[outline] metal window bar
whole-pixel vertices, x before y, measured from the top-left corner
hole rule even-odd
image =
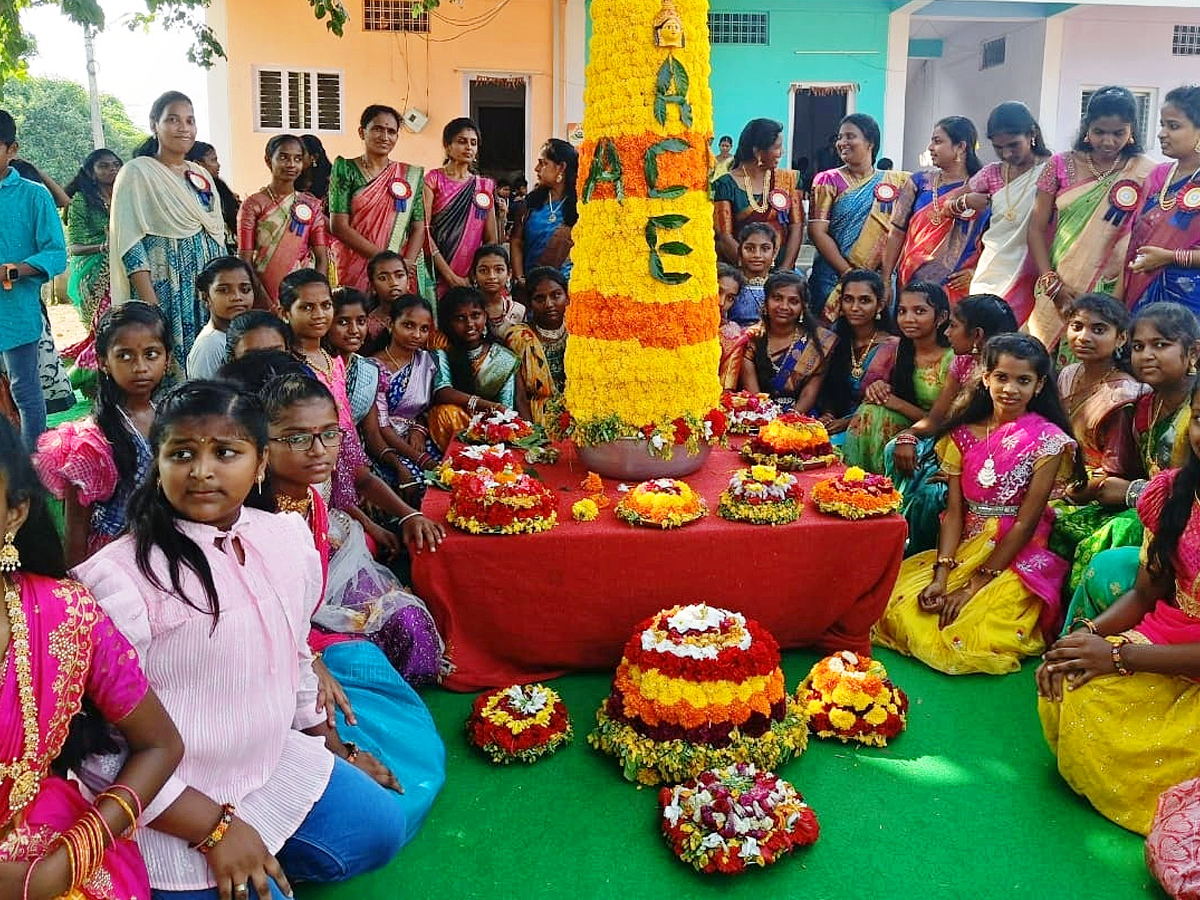
[[[430,29],[430,18],[428,13],[420,3],[415,0],[364,0],[363,9],[363,27],[365,31],[429,33]]]
[[[707,17],[711,43],[765,45],[769,44],[769,13],[719,12],[710,12]]]
[[[1175,25],[1173,30],[1172,45],[1172,55],[1189,56],[1200,55],[1200,25]]]

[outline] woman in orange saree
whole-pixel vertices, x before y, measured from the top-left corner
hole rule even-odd
[[[339,156],[333,166],[328,197],[332,232],[334,236],[333,253],[337,283],[365,292],[369,290],[367,266],[370,259],[386,249],[403,255],[410,279],[422,295],[431,296],[431,278],[424,254],[426,235],[423,167],[389,159],[399,136],[400,115],[394,108],[374,104],[362,112],[359,133],[365,151],[352,161]]]

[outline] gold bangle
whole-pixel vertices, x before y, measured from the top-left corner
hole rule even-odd
[[[994,579],[1000,576],[1004,571],[1003,569],[981,566],[977,568],[976,573],[985,575],[990,579]]]
[[[952,570],[959,566],[959,562],[954,557],[938,557],[934,565],[935,569],[942,567]]]
[[[107,798],[118,804],[127,816],[130,822],[128,830],[130,836],[136,831],[137,822],[137,818],[133,811],[132,806],[113,792],[106,791],[96,796],[97,801]],[[125,836],[126,830],[122,830],[119,836]]]

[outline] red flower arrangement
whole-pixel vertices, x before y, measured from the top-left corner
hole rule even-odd
[[[558,499],[554,492],[528,474],[522,474],[508,468],[496,473],[484,470],[464,474],[455,479],[446,521],[460,529],[477,534],[514,534],[547,531],[556,524]]]
[[[516,761],[531,763],[555,751],[572,739],[572,726],[565,704],[556,692],[539,683],[525,686],[517,685],[483,694],[476,698],[466,726],[469,741],[484,752],[493,762],[506,764]]]
[[[503,410],[476,413],[461,436],[464,442],[475,444],[487,444],[514,443],[523,441],[536,435],[534,425],[521,418],[514,410]]]
[[[904,499],[890,479],[885,476],[869,473],[858,467],[850,467],[841,476],[833,476],[817,483],[811,490],[811,496],[814,503],[822,512],[834,514],[843,518],[856,519],[891,514],[899,511]]]
[[[758,434],[743,444],[741,456],[749,462],[775,465],[783,470],[798,470],[828,465],[836,459],[827,430],[818,419],[790,412],[779,415],[760,428]]]
[[[909,702],[906,693],[889,680],[883,665],[876,660],[847,651],[842,651],[817,662],[797,691],[797,698],[804,706],[812,729],[821,737],[835,737],[844,742],[852,740],[865,744],[882,747],[904,730]]]
[[[725,391],[720,399],[720,407],[729,414],[729,432],[736,434],[753,434],[782,413],[778,405],[771,401],[768,394],[745,391]]]
[[[815,814],[792,785],[772,772],[759,770],[752,763],[736,763],[723,768],[707,770],[680,785],[659,790],[663,833],[676,856],[697,870],[706,873],[738,874],[753,866],[765,867],[776,862],[794,848],[813,844],[819,838],[819,824]]]
[[[481,469],[495,473],[502,472],[507,468],[518,473],[524,472],[524,454],[507,447],[502,443],[493,445],[468,445],[460,448],[446,458],[438,468],[437,477],[444,486],[452,486],[455,480],[462,475],[475,472]]]

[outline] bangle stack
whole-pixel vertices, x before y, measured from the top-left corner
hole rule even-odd
[[[222,806],[221,816],[208,836],[198,843],[191,845],[191,849],[195,850],[205,855],[223,840],[231,824],[235,810],[234,804],[227,803]]]
[[[469,413],[474,414],[477,410],[478,405],[480,398],[476,395],[470,395],[467,405],[467,409]]]
[[[1128,676],[1134,673],[1123,664],[1121,651],[1123,646],[1130,643],[1130,639],[1123,635],[1118,635],[1105,638],[1111,643],[1111,657],[1115,671],[1122,676]]]
[[[1174,261],[1176,266],[1183,268],[1197,268],[1197,251],[1179,248],[1174,251]]]
[[[979,566],[976,571],[977,574],[981,574],[987,577],[991,580],[996,578],[1003,574],[1004,570],[1000,568],[991,568],[983,566]]]
[[[1147,479],[1136,479],[1130,483],[1125,494],[1125,503],[1127,507],[1132,509],[1136,507],[1139,498],[1149,483]]]
[[[916,435],[908,431],[904,431],[897,435],[894,441],[897,446],[915,446],[920,442]]]
[[[959,562],[954,557],[938,557],[933,567],[935,571],[940,568],[945,568],[948,570],[953,570],[959,566]]]
[[[1072,621],[1068,630],[1073,631],[1080,625],[1084,626],[1090,634],[1098,634],[1097,626],[1095,625],[1094,621],[1087,617],[1083,616],[1076,616]]]
[[[1051,270],[1041,275],[1036,281],[1035,286],[1039,291],[1051,299],[1055,298],[1060,292],[1064,285],[1060,275],[1055,271]]]
[[[431,454],[427,452],[425,452],[416,460],[417,466],[423,470],[427,470],[435,468],[437,462]]]
[[[110,830],[97,809],[93,807],[83,814],[72,827],[60,835],[59,840],[66,850],[68,858],[71,889],[68,893],[78,892],[92,880],[102,865],[106,847],[113,842]],[[106,844],[106,837],[110,838]]]
[[[129,829],[122,829],[120,833],[121,837],[132,836],[136,830],[137,824],[143,812],[143,804],[138,794],[126,785],[114,784],[107,790],[97,795],[96,801],[107,798],[117,804],[129,819]],[[119,790],[124,791],[133,802],[132,805],[115,792]]]

